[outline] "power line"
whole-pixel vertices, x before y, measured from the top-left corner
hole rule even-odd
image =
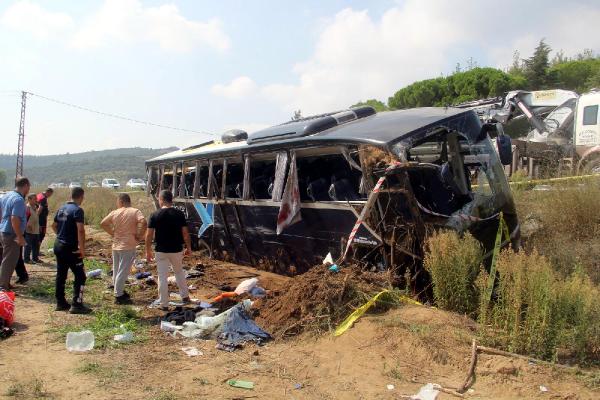
[[[133,118],[121,115],[99,111],[87,107],[81,106],[45,96],[30,92],[27,92],[28,94],[48,101],[67,106],[77,109],[104,116],[136,123],[160,128],[173,130],[181,132],[194,133],[206,135],[216,135],[218,134],[202,131],[198,131],[189,129],[181,128],[145,121],[140,120]]]

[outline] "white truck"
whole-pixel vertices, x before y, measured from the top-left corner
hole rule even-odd
[[[482,100],[463,104],[458,107],[475,109],[484,122],[498,122],[505,124],[520,118],[526,118],[532,129],[524,136],[512,140],[513,148],[513,161],[507,173],[511,174],[518,170],[526,170],[529,177],[536,178],[541,176],[600,173],[600,123],[599,119],[600,91],[596,89],[581,95],[571,91],[557,89],[530,92],[524,91],[513,91],[500,98]]]

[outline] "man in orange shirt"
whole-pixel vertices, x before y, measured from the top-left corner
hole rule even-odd
[[[135,208],[131,207],[131,200],[129,194],[123,193],[117,197],[117,209],[109,213],[101,222],[100,226],[109,234],[113,237],[112,251],[113,259],[113,277],[115,301],[118,304],[127,304],[131,303],[129,294],[124,291],[125,284],[131,268],[136,257],[136,247],[138,243],[144,236],[147,225],[146,221],[141,211]]]

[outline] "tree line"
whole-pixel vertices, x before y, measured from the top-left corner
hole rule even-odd
[[[464,71],[458,63],[456,69],[451,75],[415,82],[397,91],[388,99],[387,104],[377,99],[371,99],[357,103],[353,106],[368,105],[373,106],[377,111],[434,106],[449,106],[473,100],[499,96],[508,91],[516,89],[531,90],[540,90],[554,88],[565,89],[583,93],[595,87],[600,87],[600,56],[594,54],[592,50],[587,49],[573,57],[566,57],[561,50],[550,59],[551,48],[542,38],[531,57],[523,59],[518,52],[514,53],[512,64],[507,71],[488,67],[479,67],[471,59]]]

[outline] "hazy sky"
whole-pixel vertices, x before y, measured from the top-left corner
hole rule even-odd
[[[539,40],[544,37],[553,49],[572,55],[588,47],[600,53],[600,2],[596,0],[484,1],[480,0],[322,1],[86,0],[0,0],[0,153],[16,152],[21,90],[104,111],[161,124],[217,133],[236,126],[251,131],[288,120],[297,108],[306,114],[330,111],[371,97],[385,100],[399,88],[415,80],[451,73],[459,61],[463,66],[471,56],[478,64],[506,68],[511,62],[514,49],[528,57]],[[33,97],[28,99],[25,154],[50,154],[135,146],[152,147],[183,146],[208,140],[207,135],[178,132],[106,118]]]

